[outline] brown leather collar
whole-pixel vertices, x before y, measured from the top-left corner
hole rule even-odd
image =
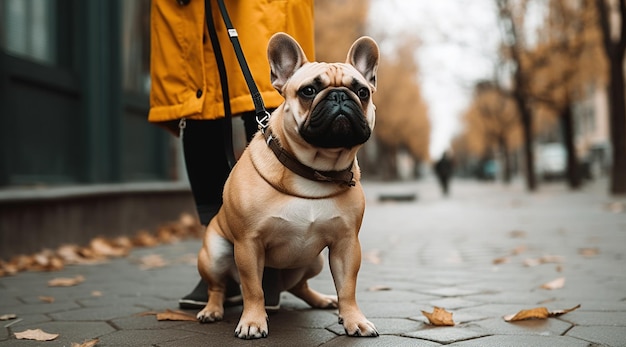
[[[280,144],[277,138],[273,136],[272,130],[268,127],[262,130],[267,144],[281,163],[291,171],[300,176],[310,180],[321,182],[330,182],[350,187],[355,186],[354,174],[352,171],[353,163],[346,169],[338,171],[319,171],[304,164],[287,152]]]

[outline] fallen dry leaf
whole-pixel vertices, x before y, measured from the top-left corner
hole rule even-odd
[[[366,290],[369,291],[390,291],[392,288],[388,286],[382,285],[377,285],[370,287]]]
[[[439,307],[434,307],[433,313],[424,312],[426,311],[421,311],[424,316],[428,318],[429,322],[433,325],[438,326],[454,326],[455,324],[452,318],[452,314],[444,309]]]
[[[571,308],[562,310],[558,310],[550,311],[550,317],[556,317],[573,311],[581,307],[581,305],[579,304]]]
[[[99,264],[104,262],[107,260],[107,256],[104,255],[93,249],[92,249],[90,245],[89,247],[83,247],[79,249],[79,253],[85,260],[80,264]]]
[[[522,310],[517,313],[513,315],[508,315],[503,317],[505,321],[509,322],[512,321],[518,321],[532,319],[545,319],[549,317],[549,310],[545,307],[539,307],[535,308],[526,310]]]
[[[73,343],[72,342],[71,347],[94,347],[99,341],[99,339],[91,339],[93,340],[85,341],[82,343]]]
[[[502,318],[508,322],[519,321],[533,319],[545,319],[562,315],[578,309],[581,305],[578,305],[572,308],[563,310],[550,311],[545,307],[539,307],[531,309],[526,310],[522,310],[515,314],[511,315],[507,315]]]
[[[56,278],[49,281],[48,282],[48,286],[53,287],[65,287],[74,286],[79,284],[83,282],[85,279],[82,275],[78,275],[72,278]]]
[[[56,252],[59,257],[68,264],[78,264],[83,262],[87,260],[80,254],[80,248],[76,245],[63,245],[58,248]]]
[[[524,260],[523,264],[527,267],[532,267],[537,266],[543,264],[554,263],[559,264],[563,262],[564,258],[560,256],[556,255],[547,255],[537,258],[529,258]]]
[[[545,283],[540,286],[541,289],[551,290],[560,289],[564,287],[565,281],[565,277],[561,277],[556,279],[549,282]]]
[[[196,317],[190,314],[181,311],[175,310],[169,310],[169,309],[164,312],[158,312],[156,313],[156,317],[158,321],[197,321]]]
[[[161,226],[157,231],[157,238],[160,243],[169,244],[171,244],[180,241],[180,237],[177,235],[178,233],[176,228],[172,226]]]
[[[27,270],[44,271],[56,271],[60,270],[64,268],[64,261],[59,257],[51,250],[44,250],[32,256],[32,263]]]
[[[188,253],[176,259],[175,262],[177,264],[181,264],[192,265],[197,266],[197,253]]]
[[[106,239],[102,237],[98,237],[91,240],[90,245],[91,249],[98,255],[108,257],[121,257],[127,255],[129,251],[127,248],[117,245],[113,242]]]
[[[2,314],[4,315],[0,315],[0,321],[3,321],[15,319],[17,318],[17,315],[15,314]]]
[[[493,259],[492,263],[495,265],[497,265],[507,263],[510,261],[510,258],[505,256],[504,257],[500,257]]]
[[[16,266],[10,263],[6,262],[0,260],[0,277],[15,275],[19,271]]]
[[[29,270],[46,271],[57,271],[63,269],[66,264],[96,264],[101,263],[112,257],[126,256],[134,246],[145,247],[159,245],[159,239],[146,230],[140,230],[132,239],[127,236],[121,236],[111,239],[102,237],[98,237],[92,240],[86,248],[76,245],[62,245],[56,250],[46,250],[30,255],[17,255],[8,260],[0,259],[0,277],[15,275],[20,272]],[[188,237],[198,238],[202,236],[204,228],[195,217],[187,213],[180,215],[179,220],[168,224],[158,229],[163,242],[169,242]]]
[[[525,245],[520,245],[516,247],[511,251],[511,255],[518,255],[525,252],[527,250],[527,246]]]
[[[110,242],[115,246],[121,248],[128,249],[128,250],[132,249],[133,245],[133,243],[129,236],[120,236],[115,238]]]
[[[524,231],[518,230],[514,230],[509,233],[509,234],[511,238],[525,238],[527,235],[528,234]]]
[[[14,336],[18,339],[21,339],[41,341],[50,341],[56,339],[60,334],[53,334],[47,333],[40,329],[36,329],[34,330],[30,329],[22,332],[16,332]]]
[[[533,267],[537,266],[541,264],[540,260],[537,258],[528,258],[523,261],[523,265],[526,267]]]
[[[374,249],[363,253],[362,258],[367,261],[373,264],[377,265],[381,263],[380,252],[380,250],[376,249]]]
[[[11,263],[19,270],[17,271],[23,271],[29,269],[32,265],[34,261],[34,257],[33,256],[23,255],[17,255],[11,259]]]
[[[606,207],[607,210],[613,213],[621,213],[625,211],[625,204],[621,202],[617,201],[615,201],[607,204]]]
[[[203,232],[204,228],[201,224],[197,217],[196,217],[189,213],[182,213],[180,217],[178,222],[184,227],[188,229],[190,229],[191,233],[195,236],[196,233]]]
[[[43,302],[48,303],[54,303],[55,299],[54,297],[50,296],[39,296],[38,299]]]
[[[599,254],[599,249],[597,248],[582,248],[580,249],[579,250],[579,254],[583,256],[584,257],[593,257]]]
[[[159,242],[157,238],[152,235],[151,233],[146,230],[140,230],[135,236],[132,240],[132,241],[135,246],[148,247],[156,246]]]
[[[161,255],[157,254],[150,254],[152,255],[147,255],[142,257],[140,260],[140,269],[145,270],[146,270],[163,267],[167,265],[167,262],[163,259]]]

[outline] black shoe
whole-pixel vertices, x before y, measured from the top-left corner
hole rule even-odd
[[[208,301],[208,285],[205,281],[201,280],[199,282],[192,292],[179,300],[179,307],[182,309],[201,309],[205,307]],[[228,279],[225,296],[226,296],[224,304],[226,306],[232,306],[239,305],[243,302],[240,287],[233,279]]]
[[[271,268],[264,268],[263,285],[265,304],[265,309],[272,311],[277,311],[280,307],[280,296],[281,292],[280,275],[280,270]],[[182,309],[201,309],[206,306],[208,299],[208,284],[201,279],[192,292],[179,300],[179,307]],[[225,306],[234,306],[242,304],[243,300],[240,287],[234,280],[229,279],[227,283],[226,292]]]

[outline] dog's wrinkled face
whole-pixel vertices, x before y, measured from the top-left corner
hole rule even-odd
[[[327,73],[313,78],[304,82],[297,92],[297,98],[304,109],[310,109],[309,115],[305,122],[300,126],[299,131],[304,140],[316,147],[329,148],[351,148],[367,141],[370,136],[371,132],[366,113],[371,102],[371,92],[368,85],[347,73],[347,78],[343,78],[343,70],[327,64]],[[332,80],[333,75],[328,72],[333,72],[336,77]]]
[[[284,34],[276,34],[270,42],[268,52],[272,73],[272,83],[285,99],[285,113],[291,115],[294,122],[290,130],[294,130],[310,145],[320,148],[352,148],[362,144],[369,139],[374,123],[375,114],[371,96],[376,87],[376,71],[378,64],[378,47],[372,39],[365,37],[356,41],[350,50],[346,63],[330,63],[308,62],[300,46],[290,37]],[[287,124],[291,119],[285,119]]]

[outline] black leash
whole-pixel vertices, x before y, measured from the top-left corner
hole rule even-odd
[[[224,127],[224,143],[225,153],[229,167],[232,169],[236,162],[233,145],[232,128],[232,113],[230,105],[230,101],[227,76],[224,60],[219,42],[215,25],[212,14],[211,1],[209,0],[205,0],[205,16],[209,35],[217,65],[220,78],[225,116]]]
[[[253,101],[257,118],[257,122],[264,128],[269,118],[269,114],[264,105],[262,97],[256,85],[244,55],[238,38],[238,34],[231,21],[226,8],[225,4],[223,0],[217,0],[218,5],[231,42],[233,46],[235,53]]]

